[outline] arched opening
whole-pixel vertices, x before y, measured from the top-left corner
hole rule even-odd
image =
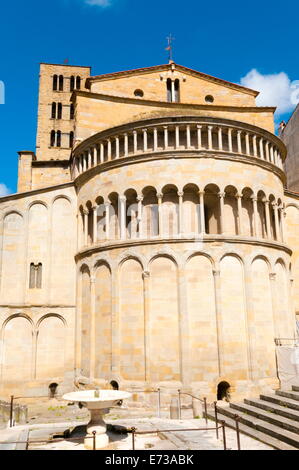
[[[70,78],[70,91],[73,91],[75,87],[75,78],[76,77],[72,76]]]
[[[76,89],[79,90],[80,90],[81,86],[81,80],[80,76],[77,76],[76,79]]]
[[[221,232],[220,214],[219,191],[220,191],[219,187],[213,184],[208,184],[204,190],[205,194],[204,198],[205,220],[206,225],[205,230],[207,234],[220,234]]]
[[[61,131],[57,131],[56,144],[57,147],[61,147]]]
[[[217,400],[230,401],[230,385],[228,382],[224,381],[223,381],[219,383],[217,387]]]
[[[55,75],[53,77],[53,91],[57,91],[58,81],[58,77],[59,76]]]
[[[58,384],[56,383],[51,383],[48,388],[49,390],[49,398],[55,398],[55,397],[57,393]]]
[[[113,390],[119,390],[119,385],[117,381],[113,380],[110,382],[110,384]]]
[[[63,75],[60,75],[59,78],[59,91],[63,91],[64,82],[64,78]]]
[[[52,119],[56,119],[56,104],[54,101],[52,104],[51,113],[51,117]]]
[[[52,130],[50,136],[50,146],[53,147],[55,146],[55,140],[56,134],[54,130]]]
[[[174,100],[175,102],[179,102],[180,100],[180,83],[179,79],[176,79],[174,83]]]
[[[57,119],[62,119],[62,103],[58,103],[58,106]]]
[[[167,81],[167,102],[171,102],[172,100],[172,82],[170,78],[168,78]]]

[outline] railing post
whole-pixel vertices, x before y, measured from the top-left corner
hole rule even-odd
[[[223,436],[223,442],[224,450],[227,450],[226,445],[226,436],[225,423],[226,425],[225,421],[221,421]]]
[[[132,436],[132,450],[135,450],[135,436],[136,428],[134,427],[131,428]]]
[[[179,420],[181,420],[181,391],[179,388],[178,393],[178,397],[179,413]]]
[[[219,439],[218,426],[218,414],[217,407],[217,403],[215,400],[214,405],[215,416],[216,430],[216,438]]]
[[[96,450],[96,431],[92,431],[93,437],[93,450]]]
[[[206,425],[208,425],[208,421],[207,410],[207,399],[208,398],[204,397],[204,415],[206,423]]]
[[[161,418],[161,399],[160,392],[160,388],[158,388],[158,418]]]
[[[14,397],[12,394],[10,401],[10,415],[9,426],[10,428],[13,427],[13,409],[14,401]]]
[[[237,441],[237,446],[238,450],[241,450],[240,439],[239,421],[240,418],[237,414],[234,416],[236,425]]]

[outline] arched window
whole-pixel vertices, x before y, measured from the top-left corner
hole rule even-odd
[[[174,100],[175,102],[179,102],[180,100],[180,84],[179,79],[176,79],[174,83]]]
[[[70,118],[71,120],[74,119],[74,106],[73,102],[70,106]]]
[[[60,75],[59,78],[59,91],[63,91],[64,83],[64,79],[63,75]]]
[[[52,130],[50,136],[50,146],[53,147],[55,146],[55,140],[56,134],[54,130]]]
[[[167,81],[167,101],[170,102],[172,101],[172,82],[170,78],[168,78]]]
[[[77,76],[76,79],[76,89],[79,90],[80,90],[81,86],[81,80],[80,76]]]
[[[69,147],[71,148],[73,147],[74,137],[74,133],[75,132],[71,131],[69,137]]]
[[[55,75],[53,77],[53,91],[57,91],[58,81],[58,77],[59,76]]]
[[[30,267],[29,288],[32,289],[32,288],[36,288],[40,289],[42,286],[42,263],[38,263],[36,266],[34,263],[31,263],[30,266]]]
[[[75,78],[76,77],[72,76],[70,78],[70,91],[73,91],[75,87]]]
[[[57,147],[61,147],[61,131],[57,131],[56,140],[56,145]]]
[[[56,118],[56,103],[54,102],[52,103],[51,114],[51,118],[54,119]]]
[[[62,103],[58,103],[58,108],[57,119],[62,119]]]

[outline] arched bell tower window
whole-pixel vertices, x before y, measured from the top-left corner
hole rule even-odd
[[[167,81],[167,100],[168,102],[172,102],[172,82],[170,78],[168,78]]]
[[[59,78],[59,91],[63,91],[64,85],[64,79],[63,75],[60,75]]]
[[[80,76],[77,76],[76,79],[76,89],[79,90],[80,90],[81,86],[81,80]]]
[[[62,119],[62,103],[58,103],[57,110],[57,119]]]
[[[72,76],[70,78],[70,91],[73,91],[75,87],[75,78],[76,77]]]
[[[173,79],[168,78],[166,83],[167,87],[167,101],[170,102],[179,102],[180,100],[180,83],[179,79],[171,80]]]
[[[174,82],[174,100],[175,102],[179,102],[180,100],[180,83],[179,79],[176,79]]]
[[[52,103],[51,112],[51,118],[54,119],[56,118],[56,103],[54,102]]]
[[[56,140],[56,145],[57,147],[61,147],[61,131],[57,131]]]
[[[57,91],[58,83],[58,77],[59,76],[55,75],[53,77],[53,91]]]

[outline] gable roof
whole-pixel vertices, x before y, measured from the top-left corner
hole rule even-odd
[[[117,72],[89,77],[86,80],[86,87],[90,88],[91,83],[94,81],[101,81],[128,76],[136,75],[145,74],[153,72],[173,70],[177,70],[211,82],[237,90],[237,91],[250,94],[254,96],[258,96],[259,92],[243,86],[200,72],[175,63],[171,61],[169,64],[165,64],[149,67]]]

